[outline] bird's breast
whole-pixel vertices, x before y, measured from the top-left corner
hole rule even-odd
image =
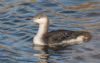
[[[33,44],[40,45],[45,45],[45,43],[41,37],[39,37],[35,36],[33,40]]]

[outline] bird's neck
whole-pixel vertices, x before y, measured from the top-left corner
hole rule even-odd
[[[42,38],[44,34],[48,32],[48,22],[44,24],[40,24],[39,27],[38,31],[36,35],[37,36],[40,38]]]
[[[41,24],[39,25],[39,29],[35,37],[34,38],[34,42],[33,40],[34,44],[39,45],[46,45],[46,44],[43,40],[43,38],[44,34],[48,32],[48,23],[44,23],[46,24]]]
[[[34,42],[33,40],[34,44],[41,45],[46,45],[48,43],[45,43],[43,39],[44,35],[44,34],[48,32],[48,27],[49,23],[48,22],[50,21],[46,21],[46,23],[39,24],[39,28],[37,33],[35,37],[34,38]]]

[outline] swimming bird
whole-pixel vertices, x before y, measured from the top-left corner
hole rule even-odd
[[[60,29],[62,30],[49,31],[51,32],[48,31],[49,23],[49,19],[47,15],[43,13],[40,13],[36,15],[33,17],[33,22],[34,22],[38,23],[39,27],[38,31],[33,40],[33,43],[34,45],[47,46],[52,49],[58,49],[66,46],[78,44],[85,42],[88,42],[91,38],[91,34],[89,32],[85,31],[78,31],[64,30]]]

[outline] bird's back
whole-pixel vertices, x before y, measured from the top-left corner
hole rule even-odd
[[[57,31],[52,31],[45,34],[43,39],[47,44],[48,42],[48,45],[52,48],[64,47],[63,43],[62,42],[63,40],[67,40],[68,38],[68,40],[72,38],[72,36],[71,36],[74,31],[64,30],[55,30]],[[66,45],[67,45],[67,44],[66,43]]]

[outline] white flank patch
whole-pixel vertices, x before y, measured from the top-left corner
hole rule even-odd
[[[84,39],[84,36],[80,36],[75,39],[66,40],[62,41],[62,45],[64,43],[65,44],[69,44],[70,45],[83,43]]]

